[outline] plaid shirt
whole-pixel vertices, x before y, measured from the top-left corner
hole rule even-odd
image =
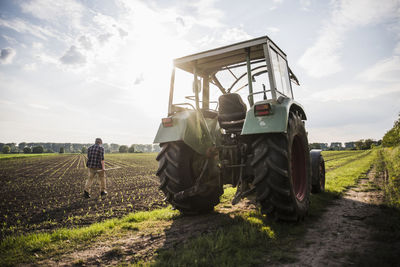
[[[104,160],[104,148],[97,144],[94,144],[88,148],[88,158],[86,166],[89,168],[102,168],[101,161]]]

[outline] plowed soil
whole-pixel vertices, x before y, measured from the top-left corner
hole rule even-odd
[[[155,174],[157,163],[155,159],[155,154],[118,155],[106,155],[106,169],[114,168],[106,172],[107,178],[107,189],[109,194],[101,199],[98,181],[92,187],[92,198],[88,199],[83,198],[83,188],[88,175],[85,165],[85,155],[75,154],[39,157],[0,160],[0,215],[1,225],[0,240],[10,233],[24,233],[38,230],[45,231],[62,227],[73,227],[91,224],[109,218],[120,217],[133,211],[149,210],[166,206],[163,195],[158,189],[158,180]]]

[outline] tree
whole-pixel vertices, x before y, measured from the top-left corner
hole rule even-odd
[[[35,146],[34,148],[33,146],[32,152],[36,154],[43,153],[44,151],[44,150],[43,146]]]
[[[24,151],[24,149],[26,146],[26,142],[22,142],[18,144],[18,147],[19,151]]]
[[[10,152],[14,152],[12,153],[18,152],[18,146],[17,148],[16,143],[7,143],[6,146],[7,144],[10,148]]]
[[[123,145],[119,147],[119,153],[127,153],[128,151],[128,146],[124,145]]]
[[[23,152],[26,154],[28,154],[32,152],[31,148],[26,146],[26,147],[23,148]]]
[[[110,143],[110,148],[111,152],[115,152],[119,151],[119,145],[117,144],[112,143],[111,145]]]
[[[64,147],[60,147],[59,149],[59,153],[64,153],[65,151]]]
[[[110,147],[108,143],[103,143],[103,146],[105,153],[111,153],[111,151]]]
[[[357,150],[362,150],[364,146],[364,140],[362,139],[360,140],[355,142],[355,146]]]
[[[129,148],[128,151],[130,153],[134,153],[135,152],[135,148],[133,143]]]
[[[310,149],[321,149],[321,145],[318,143],[310,143],[309,146]]]
[[[390,147],[398,145],[400,145],[400,114],[399,112],[399,117],[397,121],[395,121],[394,125],[384,136],[382,140],[382,145],[385,147]]]
[[[371,149],[371,147],[374,142],[372,139],[366,139],[364,143],[364,149]]]
[[[87,147],[83,146],[81,149],[81,153],[83,154],[87,154],[87,150],[88,151]]]
[[[5,154],[9,154],[11,150],[11,149],[9,145],[4,145],[2,149],[2,152]]]

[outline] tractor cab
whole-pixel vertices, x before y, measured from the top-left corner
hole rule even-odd
[[[204,111],[204,116],[212,116],[209,110],[222,111],[222,113],[227,109],[226,104],[233,105],[238,109],[243,110],[243,103],[249,108],[253,107],[255,103],[262,101],[275,102],[279,99],[288,98],[293,99],[293,94],[291,81],[298,85],[298,80],[288,66],[286,56],[267,36],[263,37],[180,58],[174,59],[174,69],[172,73],[168,113],[171,114],[181,109],[175,106],[181,107],[186,105],[174,101],[174,87],[175,83],[176,69],[186,72],[192,76],[192,85],[194,96],[186,96],[186,99],[192,102],[195,107]],[[190,89],[185,89],[190,93]]]

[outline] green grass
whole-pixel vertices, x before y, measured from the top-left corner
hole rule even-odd
[[[338,197],[348,188],[355,185],[360,177],[365,176],[376,156],[376,151],[372,151],[327,173],[326,178],[326,192],[311,196],[310,216],[303,222],[298,224],[277,222],[272,221],[265,215],[256,210],[250,212],[238,211],[233,214],[220,214],[214,215],[222,219],[224,226],[217,229],[192,238],[183,243],[174,245],[173,248],[160,249],[151,263],[158,266],[251,266],[265,264],[293,263],[296,259],[294,243],[303,236],[309,224],[318,217],[332,200]],[[179,219],[179,212],[168,208],[144,212],[132,213],[120,219],[112,219],[86,227],[71,229],[60,229],[50,233],[39,233],[20,236],[9,236],[0,243],[0,254],[5,256],[0,258],[0,265],[14,265],[24,263],[34,263],[41,259],[55,257],[75,249],[83,248],[97,240],[104,240],[131,232],[144,231],[159,227],[158,231],[165,231],[168,239],[167,229],[162,228],[161,221],[172,222]],[[229,206],[236,189],[231,187],[225,187],[225,192],[221,199],[220,207]]]
[[[0,244],[0,266],[11,266],[22,263],[31,263],[41,259],[50,257],[62,254],[74,248],[85,246],[90,242],[101,236],[114,236],[123,232],[135,230],[136,231],[146,227],[146,223],[165,220],[170,220],[178,216],[180,212],[172,210],[169,206],[169,208],[159,209],[147,212],[142,212],[132,213],[120,219],[111,219],[85,227],[70,229],[62,228],[49,233],[39,233],[16,236],[7,236]]]
[[[7,159],[21,158],[36,157],[45,156],[49,156],[60,155],[57,153],[42,153],[38,154],[0,154],[0,160]]]
[[[333,170],[326,173],[326,192],[340,195],[343,191],[351,186],[355,185],[358,179],[368,171],[374,162],[377,155],[377,151],[373,150],[358,160],[349,162],[345,165],[339,168]]]
[[[400,209],[400,146],[392,148],[384,148],[379,150],[379,156],[376,163],[377,169],[377,174],[386,178],[383,182],[383,185],[385,193],[385,200],[387,205],[395,208]]]

